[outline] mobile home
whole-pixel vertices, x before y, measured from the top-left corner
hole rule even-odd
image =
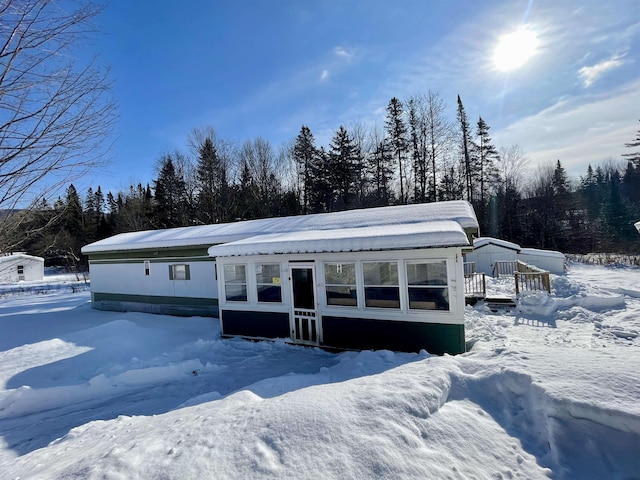
[[[93,307],[103,309],[136,310],[187,315],[211,315],[220,317],[222,335],[259,339],[284,338],[292,343],[350,349],[377,348],[416,351],[424,348],[433,353],[459,353],[464,351],[464,289],[462,253],[470,248],[471,237],[479,231],[473,208],[465,201],[455,201],[379,208],[122,234],[85,246],[82,251],[89,256]]]

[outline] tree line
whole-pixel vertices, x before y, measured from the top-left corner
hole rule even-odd
[[[176,151],[162,155],[157,164],[157,176],[148,183],[131,185],[124,191],[104,193],[99,185],[80,194],[72,184],[51,204],[44,198],[35,209],[11,215],[19,225],[13,247],[46,257],[50,263],[77,265],[82,262],[81,246],[123,232],[229,222],[268,217],[327,212],[366,207],[465,199],[474,206],[483,235],[497,237],[531,247],[557,249],[570,254],[597,251],[630,252],[639,248],[638,236],[632,224],[640,218],[640,154],[631,152],[625,162],[609,161],[588,170],[578,179],[569,179],[559,159],[530,172],[526,155],[517,145],[499,148],[493,144],[488,123],[481,116],[472,124],[458,95],[454,120],[449,117],[446,103],[434,92],[402,99],[390,98],[382,127],[367,128],[360,124],[338,127],[327,146],[318,146],[310,128],[304,124],[296,138],[277,149],[261,137],[238,144],[219,137],[213,128],[195,129],[188,138],[189,152]],[[640,146],[639,138],[625,145],[633,149]]]

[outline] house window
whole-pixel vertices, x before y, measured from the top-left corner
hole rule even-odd
[[[149,276],[150,274],[150,261],[144,261],[144,272],[145,276]]]
[[[357,306],[357,291],[356,284],[355,263],[340,263],[328,262],[324,264],[326,300],[327,305],[352,306]]]
[[[282,303],[280,268],[280,264],[258,264],[256,267],[256,274],[257,294],[259,302],[269,302]]]
[[[388,308],[400,309],[400,300],[398,278],[398,268],[396,262],[363,262],[364,287],[365,295],[365,307]]]
[[[406,267],[407,271],[407,275],[409,306],[410,309],[426,310],[449,310],[449,298],[447,268],[446,261],[413,261],[407,263]]]
[[[175,264],[169,266],[169,274],[170,280],[190,280],[190,270],[189,265],[185,264]]]
[[[247,288],[246,265],[239,264],[237,265],[224,265],[224,272],[225,297],[227,301],[247,302]]]
[[[18,265],[17,267],[17,271],[18,275],[24,275],[24,265]]]

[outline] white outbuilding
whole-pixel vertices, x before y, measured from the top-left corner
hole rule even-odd
[[[89,257],[93,307],[99,309],[134,310],[183,315],[207,315],[220,317],[222,335],[255,339],[282,338],[297,344],[352,349],[383,348],[412,351],[425,349],[435,354],[465,352],[463,251],[470,250],[472,237],[478,233],[478,223],[472,206],[465,200],[363,209],[339,212],[121,234],[86,246],[81,251]]]
[[[466,254],[465,262],[475,262],[475,271],[482,272],[495,277],[494,267],[496,261],[511,262],[519,260],[527,264],[532,265],[555,274],[561,274],[565,273],[565,265],[566,259],[565,255],[557,251],[529,248],[523,248],[517,244],[503,240],[489,237],[480,237],[473,240],[473,252]]]
[[[40,257],[29,255],[23,252],[14,252],[10,253],[0,254],[0,283],[16,283],[22,281],[35,281],[42,280],[44,276],[44,259]]]

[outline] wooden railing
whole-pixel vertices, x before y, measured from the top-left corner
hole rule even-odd
[[[526,290],[545,290],[551,294],[551,288],[549,272],[534,266],[525,263],[519,260],[516,261],[496,261],[494,265],[494,275],[496,278],[502,275],[514,275],[516,294]]]
[[[465,274],[464,278],[465,286],[465,296],[474,297],[480,297],[484,298],[486,295],[486,284],[485,273],[475,273]]]
[[[501,275],[511,275],[518,270],[518,262],[514,260],[515,261],[495,261],[494,268],[493,276],[497,278]]]
[[[469,275],[473,273],[476,273],[476,266],[475,262],[465,262],[463,263],[464,271],[464,276]]]

